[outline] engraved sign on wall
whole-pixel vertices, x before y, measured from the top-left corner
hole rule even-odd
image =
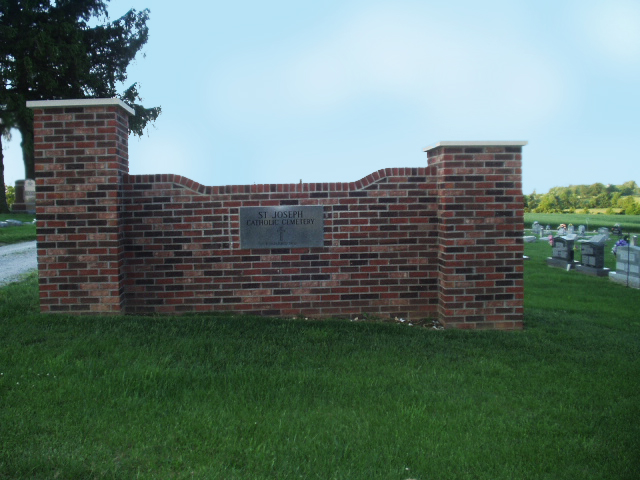
[[[318,247],[324,246],[324,223],[322,206],[283,206],[279,207],[240,207],[240,248],[246,249],[271,248]]]

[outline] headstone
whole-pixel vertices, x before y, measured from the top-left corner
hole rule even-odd
[[[628,245],[630,246],[621,246],[617,248],[616,257],[616,271],[609,274],[609,278],[617,283],[620,283],[635,288],[640,288],[640,247]]]
[[[16,213],[21,212],[26,212],[26,206],[24,198],[24,186],[25,180],[17,180],[15,183],[15,195],[14,202],[12,206],[12,212]]]
[[[620,236],[622,236],[622,229],[620,225],[616,223],[612,229],[612,234]]]
[[[567,234],[567,230],[566,227],[562,227],[562,226],[558,228],[557,232],[557,236],[563,236]]]
[[[36,207],[36,183],[33,179],[28,179],[24,181],[24,201],[27,213],[35,213]]]
[[[567,232],[569,234],[574,234],[575,232],[574,226],[571,223],[568,227]]]
[[[535,243],[538,239],[537,237],[532,235],[533,236],[525,236],[523,237],[524,243]]]
[[[1,221],[0,222],[0,228],[3,228],[11,226],[6,222],[2,221]]]
[[[602,235],[597,235],[581,243],[581,265],[576,266],[576,270],[588,275],[597,276],[608,276],[610,271],[609,269],[604,267],[605,256],[604,251],[606,240],[606,236]]]
[[[535,235],[540,236],[542,233],[542,228],[538,221],[534,221],[533,225],[532,226],[532,233]]]
[[[547,258],[547,265],[564,269],[569,270],[575,267],[577,262],[574,259],[574,242],[577,235],[572,235],[570,236],[557,236],[553,238],[552,257]]]
[[[583,236],[585,235],[586,231],[586,227],[583,225],[579,225],[578,230],[578,235]]]
[[[601,235],[605,235],[608,241],[610,234],[610,232],[608,228],[604,227],[600,227],[599,229],[598,227],[598,233]]]

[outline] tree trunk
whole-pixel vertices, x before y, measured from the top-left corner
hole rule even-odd
[[[18,128],[21,134],[22,139],[21,144],[25,169],[25,179],[35,179],[34,143],[34,137],[33,118],[31,114],[27,116],[32,118],[22,119],[18,120]]]
[[[2,150],[2,136],[0,133],[0,213],[10,213],[6,198],[5,184],[4,175],[4,158]]]

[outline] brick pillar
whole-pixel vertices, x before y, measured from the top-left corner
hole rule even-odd
[[[429,165],[435,167],[439,207],[439,242],[438,261],[439,271],[438,318],[446,327],[496,329],[521,329],[523,325],[523,253],[524,209],[522,191],[521,149],[528,142],[442,142],[426,149]]]
[[[118,99],[27,101],[27,106],[34,110],[37,233],[41,312],[94,313],[120,313],[123,307],[123,228],[121,220],[121,211],[123,176],[128,174],[128,117],[135,112]]]

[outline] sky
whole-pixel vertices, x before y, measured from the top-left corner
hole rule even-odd
[[[293,0],[195,0],[183,3],[167,0],[111,0],[108,10],[112,20],[132,9],[150,8],[150,39],[129,70],[126,86],[137,81],[146,107],[161,106],[162,114],[141,138],[129,137],[130,174],[176,173],[208,186],[263,183],[352,182],[382,168],[427,166],[425,148],[441,141],[529,141],[523,149],[523,193],[544,192],[555,186],[640,181],[640,100],[640,0],[421,0],[324,0],[320,2]],[[5,180],[9,185],[24,176],[17,131],[5,146]]]

